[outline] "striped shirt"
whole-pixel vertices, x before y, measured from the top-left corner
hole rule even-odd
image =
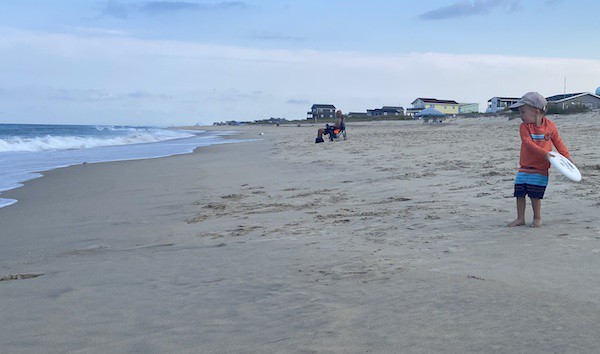
[[[544,116],[542,123],[539,127],[534,123],[522,123],[520,126],[521,147],[520,154],[520,172],[524,172],[537,174],[548,175],[548,171],[550,164],[545,157],[546,153],[552,151],[553,144],[559,153],[568,158],[571,156],[562,140],[554,123]]]

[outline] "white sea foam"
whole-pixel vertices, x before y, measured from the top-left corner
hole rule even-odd
[[[9,190],[21,187],[24,182],[43,176],[40,172],[77,164],[155,158],[190,153],[197,147],[218,144],[241,142],[235,139],[223,139],[223,135],[230,135],[234,132],[178,131],[156,128],[134,127],[91,127],[96,133],[90,131],[89,127],[70,127],[60,126],[56,127],[38,126],[32,128],[16,126],[26,133],[21,136],[4,134],[0,141],[0,193]],[[0,208],[15,204],[16,200],[5,198],[0,195]],[[30,131],[45,131],[51,130],[51,134],[40,137]],[[14,126],[5,126],[3,131],[15,131]]]
[[[8,206],[13,204],[17,202],[17,200],[12,199],[8,199],[0,198],[0,208]]]
[[[42,151],[83,149],[106,146],[126,145],[144,143],[151,143],[174,139],[187,138],[195,135],[181,131],[155,130],[143,131],[132,129],[127,135],[95,137],[93,136],[56,136],[48,135],[40,137],[11,137],[0,140],[0,152],[31,152]]]

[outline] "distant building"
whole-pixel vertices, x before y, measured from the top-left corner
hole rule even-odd
[[[286,123],[289,121],[285,118],[279,118],[272,117],[269,119],[257,120],[253,121],[256,123],[263,124],[281,124]]]
[[[510,109],[508,107],[513,104],[517,102],[520,98],[506,97],[493,97],[486,102],[488,102],[488,106],[486,110],[486,113],[494,113]]]
[[[477,103],[459,103],[458,112],[460,114],[479,113],[479,104]]]
[[[366,112],[350,112],[346,115],[349,117],[356,118],[367,118],[368,116]]]
[[[371,117],[386,116],[403,116],[404,114],[404,109],[403,107],[395,106],[384,106],[381,108],[367,110],[367,116]]]
[[[583,92],[581,93],[577,93],[561,94],[548,97],[546,99],[549,105],[561,106],[561,108],[572,105],[582,105],[586,106],[591,109],[595,109],[600,108],[600,96],[598,95],[587,92]]]
[[[410,104],[414,106],[410,109],[406,111],[412,115],[423,110],[427,108],[432,108],[442,113],[447,114],[459,114],[459,103],[453,100],[441,100],[434,98],[418,98]]]
[[[405,114],[410,117],[414,117],[415,115],[423,110],[423,108],[419,108],[411,107],[409,108],[407,108],[405,112],[406,112]]]
[[[329,119],[335,117],[336,107],[330,104],[312,104],[311,111],[307,112],[307,120],[324,119]]]
[[[241,122],[233,120],[233,121],[218,122],[214,122],[213,125],[218,126],[222,126],[226,125],[231,126],[238,126],[247,124],[245,122]]]

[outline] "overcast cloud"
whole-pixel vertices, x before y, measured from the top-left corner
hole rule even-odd
[[[25,97],[35,98],[41,107],[54,107],[58,110],[45,109],[45,115],[65,119],[60,113],[61,102],[86,104],[86,116],[99,118],[107,112],[120,112],[132,123],[142,124],[148,111],[161,110],[161,104],[169,102],[170,115],[161,122],[173,124],[185,117],[187,123],[195,123],[203,119],[232,118],[243,116],[254,119],[282,116],[301,118],[312,103],[332,103],[347,111],[360,111],[385,105],[406,105],[418,97],[432,97],[478,103],[483,110],[487,100],[494,96],[515,96],[531,90],[538,90],[547,96],[562,92],[564,74],[581,86],[573,89],[584,91],[595,86],[600,73],[600,61],[534,57],[522,57],[495,55],[463,55],[443,53],[411,53],[400,55],[382,55],[347,52],[296,50],[277,50],[198,44],[175,41],[152,41],[120,36],[93,37],[70,35],[49,35],[26,32],[13,32],[11,41],[5,33],[0,44],[0,64],[30,52],[42,53],[47,66],[41,69],[35,61],[13,60],[11,72],[4,75],[1,89]],[[13,95],[0,97],[5,108],[18,103]],[[34,71],[39,74],[26,80],[23,73]],[[24,100],[20,112],[33,109]],[[453,96],[447,96],[449,86]],[[56,72],[55,67],[66,68]],[[316,86],[314,78],[320,78]]]
[[[476,0],[474,1],[462,1],[430,11],[423,13],[418,17],[424,20],[439,20],[462,17],[481,15],[486,15],[492,10],[498,8],[506,10],[508,13],[517,10],[521,4],[521,0]]]
[[[230,1],[211,3],[186,2],[178,1],[173,2],[165,1],[151,1],[140,4],[140,11],[153,14],[169,12],[188,11],[188,10],[201,11],[243,8],[247,6],[243,1]]]
[[[417,97],[431,97],[479,104],[479,111],[485,111],[488,99],[497,96],[517,97],[528,91],[538,91],[546,96],[563,93],[566,78],[568,92],[594,92],[600,83],[600,48],[595,46],[600,3],[590,0],[565,1],[553,0],[499,0],[415,2],[380,0],[373,2],[338,0],[269,1],[265,0],[220,1],[68,0],[0,1],[0,122],[37,123],[166,125],[210,124],[215,121],[263,119],[273,117],[303,119],[313,103],[333,104],[344,111],[361,112],[386,105],[409,107]],[[553,39],[533,46],[531,37]],[[531,26],[531,19],[541,19],[543,25]]]
[[[117,18],[126,19],[133,13],[137,13],[153,15],[159,15],[190,11],[209,11],[235,9],[242,9],[249,6],[243,1],[230,1],[206,3],[179,1],[153,1],[141,2],[137,4],[133,3],[125,3],[119,0],[108,0],[105,6],[103,13]]]

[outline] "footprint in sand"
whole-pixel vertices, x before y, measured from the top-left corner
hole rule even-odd
[[[231,200],[235,200],[233,201],[240,200],[246,197],[246,196],[239,194],[228,194],[230,195],[221,196],[222,199]]]
[[[38,278],[37,277],[44,275],[44,273],[31,273],[29,274],[22,274],[8,275],[0,278],[0,281],[23,280],[26,279]]]
[[[264,229],[264,227],[260,226],[251,226],[239,225],[238,227],[232,230],[228,230],[230,236],[238,237],[241,236],[245,236],[252,232],[257,230]]]

